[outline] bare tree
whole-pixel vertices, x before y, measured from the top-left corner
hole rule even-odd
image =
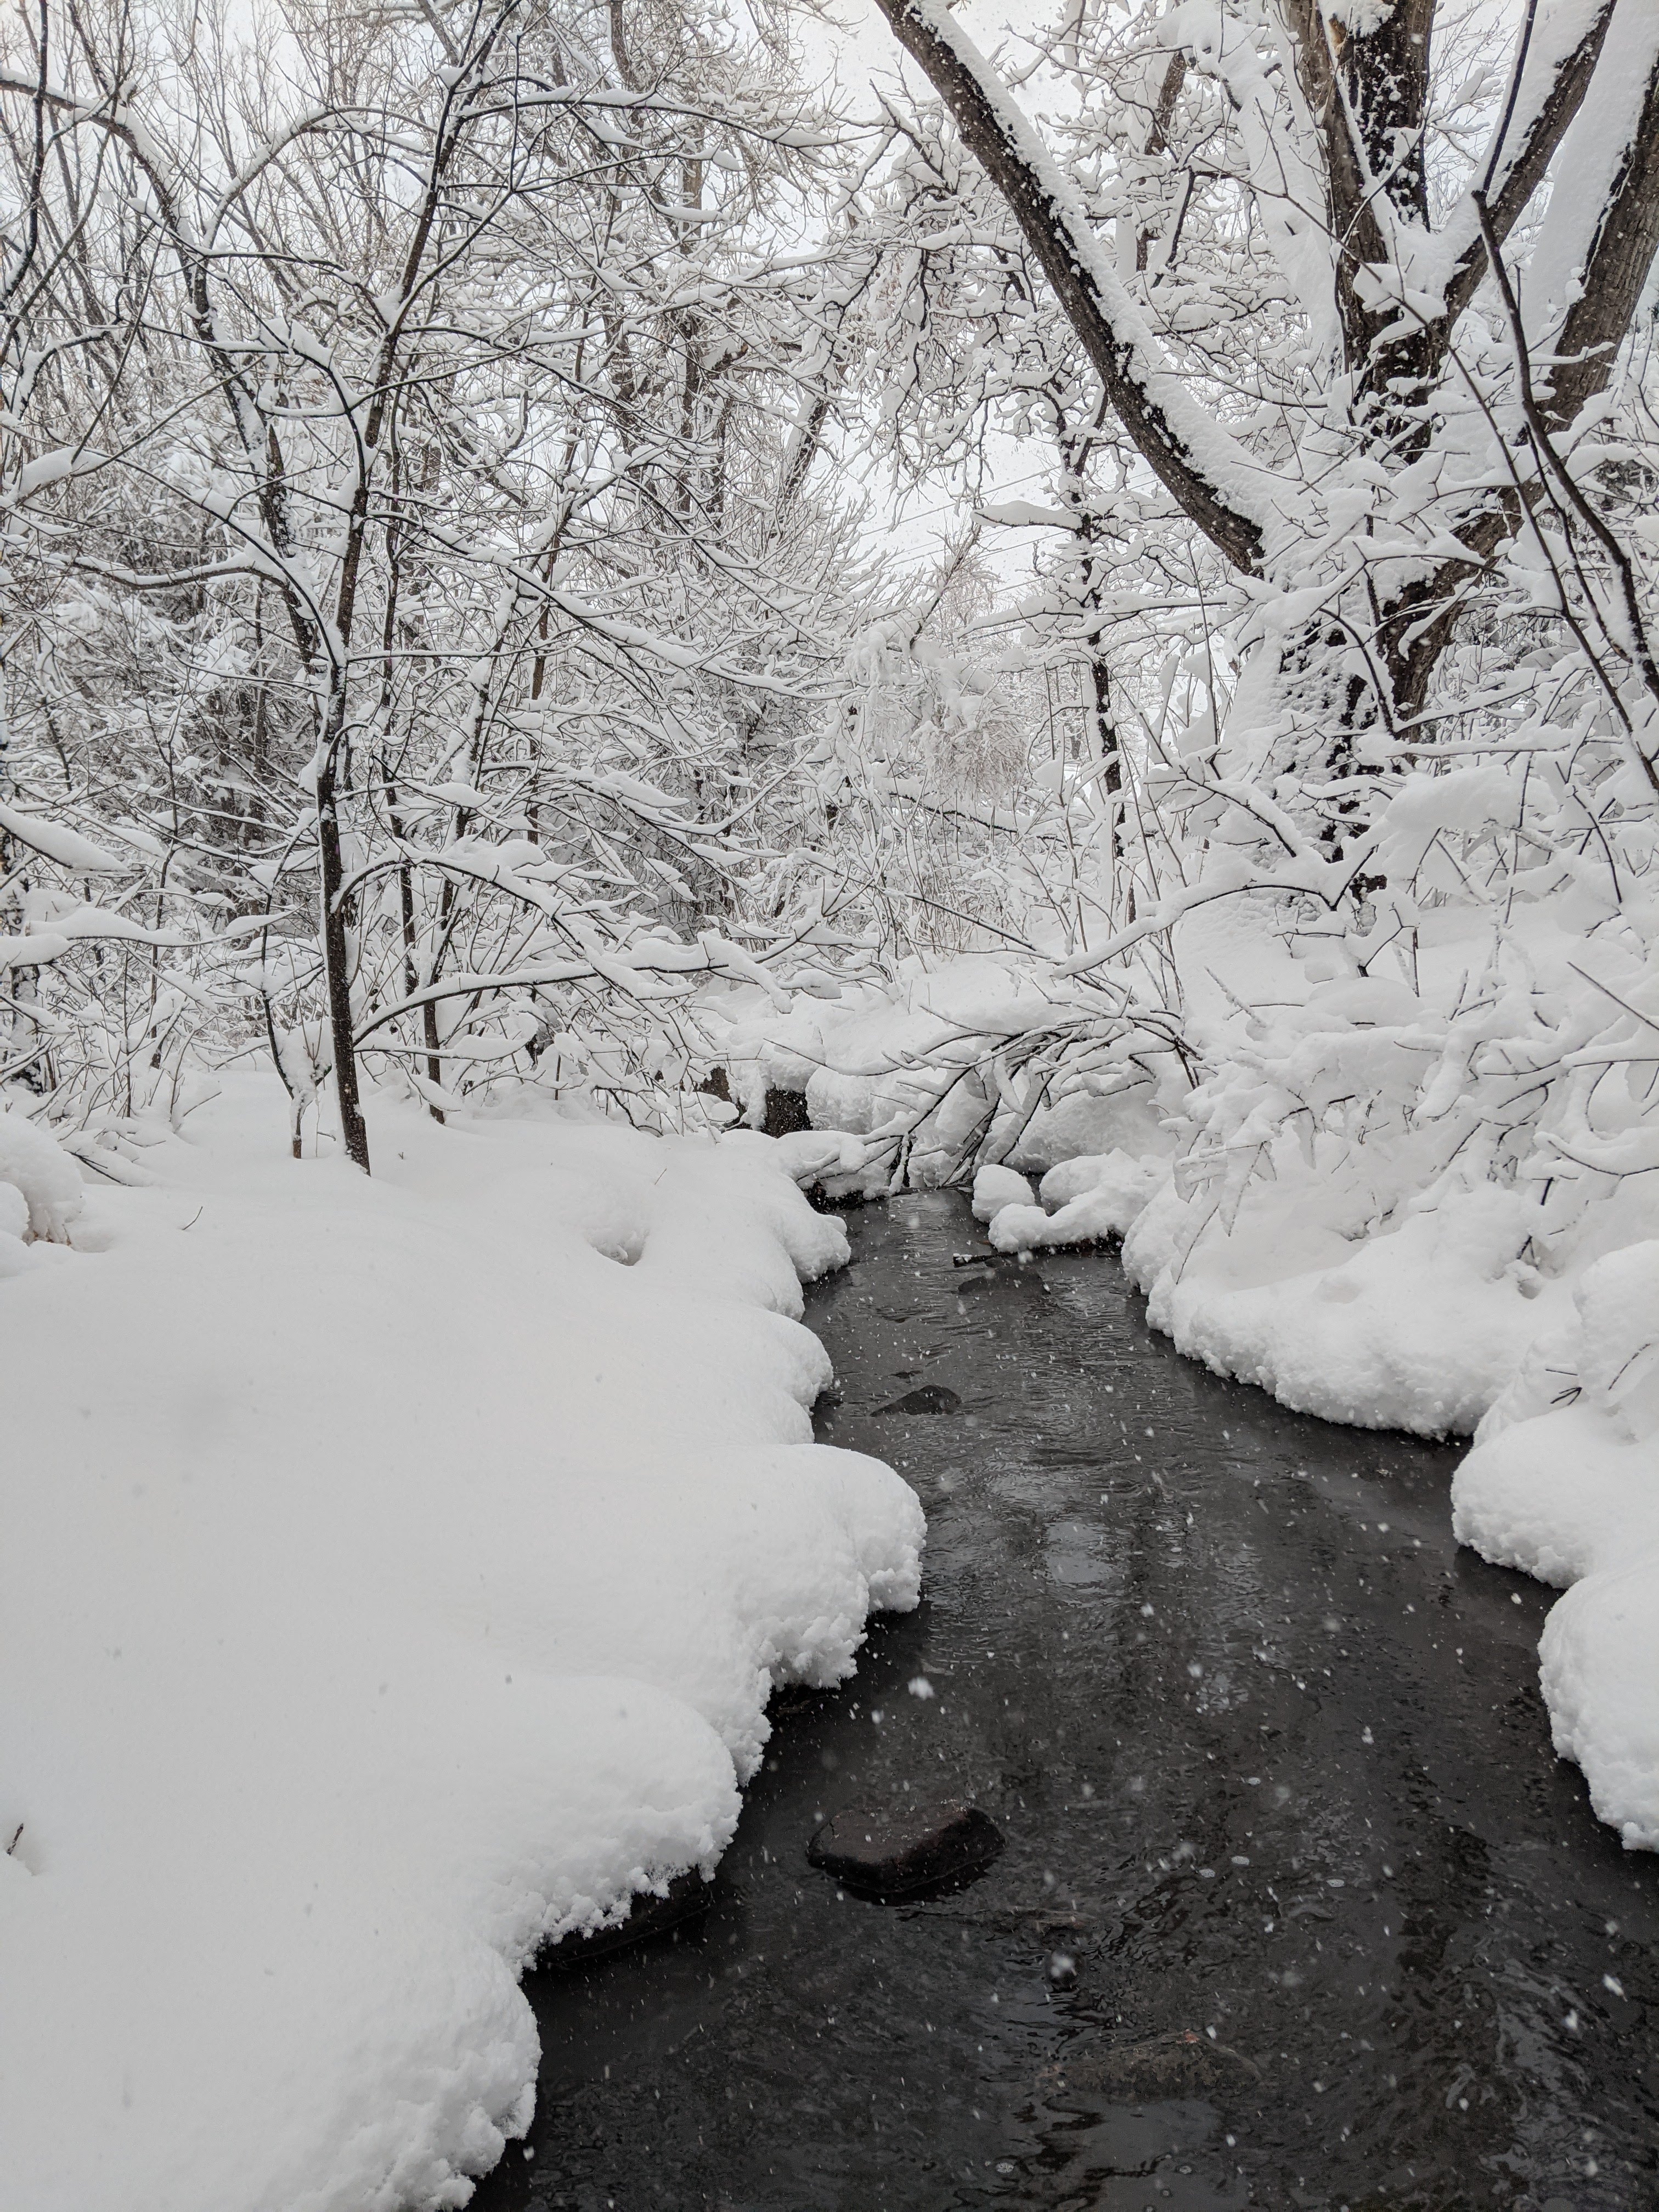
[[[185,991],[181,1006],[270,1048],[301,1105],[331,1074],[349,1157],[368,1166],[359,1059],[416,1087],[441,1116],[449,1074],[534,1065],[556,1037],[559,1065],[599,1077],[576,1034],[597,1022],[608,1079],[624,1103],[687,1060],[677,1011],[710,969],[797,956],[769,885],[799,812],[790,768],[837,690],[841,643],[862,588],[833,493],[811,492],[787,420],[812,415],[830,358],[814,336],[828,247],[784,250],[786,228],[811,228],[842,161],[837,125],[797,90],[786,39],[768,13],[699,29],[670,10],[542,12],[489,0],[423,15],[347,16],[296,3],[252,47],[211,10],[175,25],[121,5],[74,12],[63,45],[43,15],[0,76],[0,130],[21,227],[9,241],[0,444],[11,561],[1,638],[25,817],[115,834],[121,905],[150,902],[141,939],[109,907],[80,913],[75,941],[130,965],[142,940],[160,1006],[167,951],[213,965],[210,1008]],[[79,951],[52,954],[64,1017],[131,1109],[133,1032]],[[316,929],[293,910],[295,892],[315,896]]]

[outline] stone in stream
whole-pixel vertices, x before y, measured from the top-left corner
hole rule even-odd
[[[807,1845],[807,1860],[848,1888],[885,1903],[956,1886],[983,1872],[1004,1850],[1004,1838],[994,1822],[979,1808],[959,1802],[855,1805],[839,1812],[817,1830]]]
[[[1064,2058],[1038,2076],[1038,2094],[1049,2097],[1071,2092],[1104,2096],[1118,2102],[1145,2103],[1194,2099],[1219,2105],[1244,2097],[1261,2084],[1261,2070],[1244,2055],[1188,2029],[1134,2042],[1104,2047],[1092,2040],[1074,2046]]]
[[[584,1934],[568,1936],[542,1954],[537,1963],[562,1972],[578,1967],[611,1953],[671,1930],[706,1911],[714,1896],[714,1887],[695,1866],[672,1876],[663,1895],[642,1892],[635,1894],[623,1920]]]
[[[878,1417],[893,1413],[913,1415],[934,1415],[952,1413],[960,1409],[962,1401],[958,1395],[942,1385],[925,1384],[878,1410]]]

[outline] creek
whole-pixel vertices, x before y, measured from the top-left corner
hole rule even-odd
[[[1458,1449],[1321,1424],[1208,1373],[1150,1331],[1115,1256],[1075,1254],[957,1267],[983,1241],[959,1197],[933,1193],[852,1213],[853,1266],[808,1296],[839,1381],[817,1416],[819,1438],[885,1457],[917,1487],[930,1521],[924,1602],[915,1614],[876,1621],[855,1680],[837,1694],[788,1697],[704,1917],[672,1936],[529,1981],[544,2046],[535,2130],[477,2190],[474,2212],[947,2212],[991,2206],[1070,2212],[1235,2212],[1246,2206],[1356,2212],[1638,2212],[1659,2203],[1659,1881],[1592,1814],[1577,1771],[1554,1760],[1537,1685],[1536,1638],[1553,1594],[1453,1544],[1447,1493]],[[841,1804],[910,1791],[971,1799],[1000,1825],[1007,1849],[972,1887],[927,1903],[862,1902],[805,1864],[808,1837]]]

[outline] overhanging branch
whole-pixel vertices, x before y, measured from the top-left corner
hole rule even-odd
[[[1154,339],[1101,254],[1083,208],[1022,111],[938,0],[879,0],[895,36],[920,65],[954,118],[962,137],[1006,199],[1102,382],[1106,396],[1141,455],[1190,520],[1237,568],[1259,573],[1264,551],[1262,523],[1244,481],[1258,473],[1250,459],[1199,405],[1161,359]]]

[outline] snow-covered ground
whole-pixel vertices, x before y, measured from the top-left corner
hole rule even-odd
[[[1589,940],[1543,909],[1518,910],[1500,947],[1482,915],[1447,909],[1424,919],[1407,981],[1397,960],[1362,975],[1340,941],[1287,939],[1246,902],[1196,914],[1176,932],[1183,1052],[1161,1052],[1144,1024],[1125,1049],[1025,1060],[1008,1045],[1065,1006],[1064,976],[1030,958],[977,955],[775,1014],[736,993],[725,1032],[735,1095],[752,1107],[768,1086],[804,1091],[814,1130],[784,1140],[793,1170],[836,1190],[883,1190],[896,1173],[919,1183],[963,1174],[963,1146],[980,1146],[974,1205],[994,1248],[1009,1254],[1121,1236],[1126,1270],[1147,1295],[1149,1318],[1188,1354],[1301,1410],[1342,1423],[1480,1438],[1457,1480],[1457,1534],[1487,1557],[1572,1588],[1549,1619],[1540,1674],[1559,1748],[1584,1769],[1596,1808],[1632,1844],[1659,1848],[1659,1212],[1647,1097],[1659,988],[1645,921],[1625,918]]]
[[[830,1376],[824,1352],[799,1321],[801,1283],[845,1259],[842,1226],[810,1211],[764,1138],[658,1139],[565,1119],[474,1121],[440,1130],[412,1107],[374,1108],[374,1180],[337,1160],[287,1158],[285,1103],[273,1079],[244,1079],[140,1157],[150,1180],[129,1188],[85,1177],[19,1116],[0,1110],[0,1358],[5,1541],[0,1568],[0,2201],[13,2212],[379,2212],[457,2205],[530,2116],[538,2048],[519,1972],[543,1941],[618,1915],[632,1893],[720,1858],[764,1740],[772,1686],[846,1677],[871,1608],[915,1603],[923,1519],[912,1492],[878,1462],[812,1443],[808,1408]]]
[[[799,1321],[801,1284],[845,1258],[845,1234],[796,1188],[936,1181],[978,1146],[974,1208],[1003,1253],[1117,1236],[1155,1322],[1191,1355],[1328,1419],[1477,1437],[1454,1490],[1457,1533],[1488,1556],[1565,1587],[1541,1647],[1555,1740],[1629,1845],[1659,1847],[1659,1213],[1640,1174],[1503,1177],[1479,1148],[1493,1091],[1465,1020],[1514,1054],[1549,1022],[1554,1052],[1587,1052],[1541,935],[1523,986],[1441,948],[1409,989],[1222,928],[1191,944],[1184,1059],[1144,1048],[1035,1096],[1019,1044],[1061,1004],[1052,972],[985,957],[776,1011],[738,991],[719,1003],[734,1091],[756,1112],[769,1086],[805,1090],[817,1127],[787,1137],[657,1138],[564,1115],[473,1116],[441,1130],[412,1105],[374,1105],[373,1182],[332,1158],[292,1162],[276,1082],[245,1077],[153,1145],[101,1152],[113,1183],[0,1109],[0,1358],[7,1540],[0,1562],[0,2118],[6,2212],[392,2212],[456,2205],[528,2118],[538,2048],[518,1974],[541,1942],[620,1914],[632,1893],[720,1857],[763,1744],[772,1686],[848,1675],[870,1609],[915,1602],[923,1524],[914,1495],[887,1468],[810,1441],[826,1356]],[[1339,1114],[1307,1130],[1286,1101],[1362,1099],[1358,1138]],[[1644,988],[1601,955],[1620,1000]]]

